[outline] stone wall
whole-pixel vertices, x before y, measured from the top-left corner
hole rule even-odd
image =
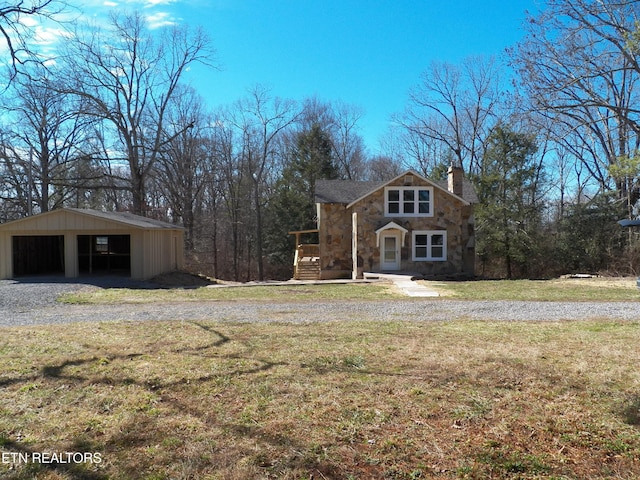
[[[319,237],[321,269],[321,279],[342,278],[347,278],[351,276],[352,268],[351,252],[352,244],[352,226],[351,211],[346,210],[346,204],[321,204],[319,212]]]
[[[359,201],[348,210],[344,204],[320,204],[320,249],[322,278],[349,277],[352,270],[351,242],[352,238],[352,213],[356,211],[358,218],[358,264],[360,271],[380,271],[380,249],[376,242],[376,231],[392,221],[408,230],[401,251],[401,270],[420,273],[426,276],[459,275],[472,276],[475,262],[474,241],[473,208],[440,188],[433,186],[433,207],[434,215],[430,217],[384,217],[384,189],[379,190]],[[413,230],[447,230],[447,261],[412,261],[412,234]],[[401,178],[388,186],[402,186],[405,179]]]

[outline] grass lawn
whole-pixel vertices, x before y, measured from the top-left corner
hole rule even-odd
[[[257,301],[261,302],[274,301],[290,301],[295,302],[311,300],[374,300],[399,298],[404,297],[390,285],[380,284],[312,284],[308,285],[300,284],[281,286],[252,286],[181,288],[159,289],[135,289],[115,288],[109,289],[91,288],[81,291],[62,295],[58,300],[63,303],[78,304],[104,304],[178,302],[213,301]]]
[[[640,478],[640,322],[591,321],[587,322],[358,322],[336,321],[318,324],[220,324],[213,319],[207,322],[120,322],[3,328],[0,343],[0,415],[1,477],[19,479],[255,479],[415,479],[420,478],[519,479],[542,478],[573,479]],[[47,464],[10,462],[7,453],[70,452],[100,453],[101,462]]]
[[[618,278],[600,277],[576,279],[566,278],[547,280],[509,280],[454,282],[421,282],[448,298],[471,300],[524,300],[553,301],[640,301],[640,290],[636,285],[636,278]]]
[[[310,300],[324,301],[339,300],[387,300],[400,299],[404,301],[420,301],[424,299],[408,298],[392,285],[383,283],[375,284],[327,284],[272,286],[245,286],[225,288],[201,287],[193,288],[143,289],[111,289],[89,288],[83,291],[65,294],[59,298],[59,302],[74,304],[104,304],[215,301],[304,302]],[[538,281],[526,280],[514,280],[455,282],[422,282],[430,288],[439,292],[442,299],[481,300],[530,300],[553,301],[640,301],[640,290],[636,286],[636,278],[594,278],[592,279],[562,279]]]

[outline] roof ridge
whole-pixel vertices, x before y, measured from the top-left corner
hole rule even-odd
[[[316,180],[315,197],[316,203],[343,203],[349,205],[356,201],[365,197],[385,185],[396,180],[404,175],[411,174],[417,175],[431,184],[453,195],[448,189],[448,180],[433,180],[418,174],[411,170],[388,180],[376,180],[372,181],[366,180],[332,179]],[[459,198],[465,202],[470,203],[478,203],[478,198],[472,182],[468,178],[463,178],[463,193]]]

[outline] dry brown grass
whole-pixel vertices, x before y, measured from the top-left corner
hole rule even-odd
[[[328,284],[259,285],[224,287],[209,287],[153,289],[105,288],[90,287],[80,291],[63,294],[58,299],[59,303],[78,304],[131,304],[222,301],[238,302],[296,302],[338,300],[373,300],[407,298],[391,284]]]
[[[473,300],[513,300],[554,301],[640,301],[640,289],[636,288],[636,278],[622,277],[595,277],[593,278],[561,278],[549,280],[494,280],[450,282],[424,282],[424,284],[436,291],[443,297]]]
[[[224,287],[214,286],[203,287],[197,284],[199,277],[190,276],[196,280],[193,286],[153,289],[101,288],[91,287],[81,291],[64,294],[59,299],[60,303],[104,304],[184,302],[231,301],[288,302],[298,302],[325,300],[407,300],[406,295],[392,283],[356,284],[324,284],[260,285]],[[429,288],[438,292],[443,299],[486,300],[584,301],[640,301],[640,290],[636,286],[635,278],[602,278],[587,279],[523,280],[473,281],[451,282],[424,282]]]
[[[20,479],[223,479],[274,478],[283,479],[540,478],[595,479],[640,477],[640,348],[640,322],[603,322],[507,323],[455,321],[443,323],[347,321],[300,325],[169,322],[83,324],[3,329],[0,345],[1,370],[0,445],[5,452],[101,452],[103,463],[74,465],[0,464],[0,477]]]

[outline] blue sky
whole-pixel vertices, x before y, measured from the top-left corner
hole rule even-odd
[[[466,57],[481,55],[503,56],[505,48],[521,39],[525,10],[536,11],[537,0],[212,0],[92,0],[81,2],[70,0],[91,16],[102,16],[110,9],[142,11],[154,27],[166,24],[185,24],[202,27],[210,37],[217,54],[218,70],[192,69],[188,78],[211,108],[236,101],[257,83],[270,88],[274,95],[300,100],[313,95],[324,101],[339,101],[360,106],[365,111],[360,123],[361,132],[371,153],[376,153],[379,137],[385,134],[391,115],[404,109],[409,89],[418,84],[421,74],[434,61],[458,63]]]

